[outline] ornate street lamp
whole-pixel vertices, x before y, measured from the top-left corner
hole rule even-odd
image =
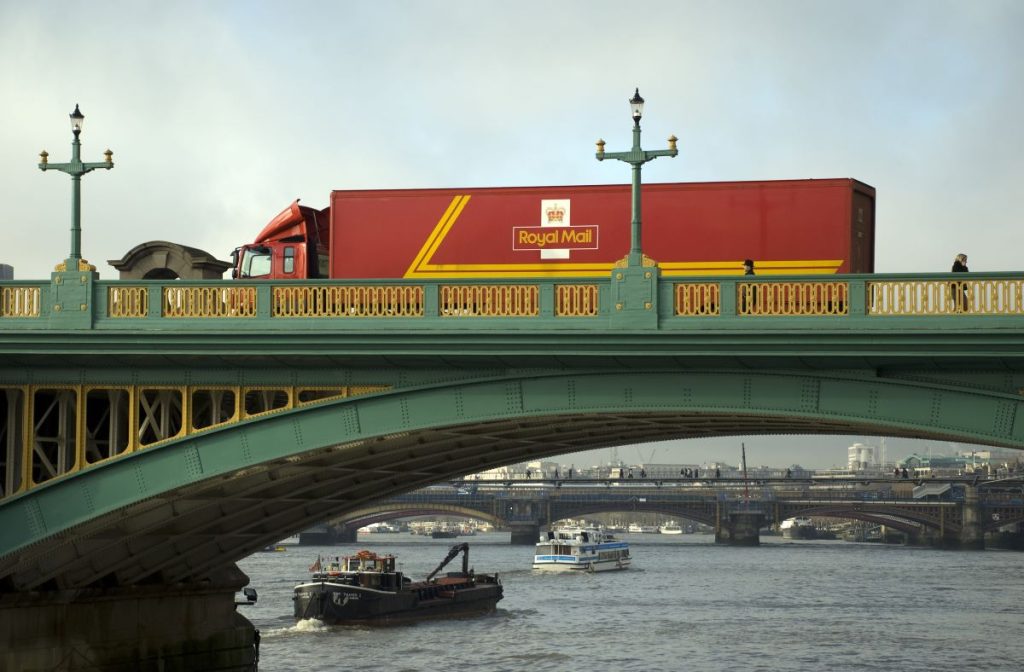
[[[604,139],[599,139],[596,144],[597,148],[596,157],[600,162],[607,158],[624,161],[632,166],[632,202],[631,245],[627,260],[627,266],[641,266],[643,262],[641,242],[641,167],[645,163],[661,156],[675,157],[678,153],[676,145],[678,139],[673,135],[668,138],[669,150],[642,151],[640,142],[641,132],[640,122],[643,112],[644,100],[640,95],[637,88],[633,96],[629,101],[632,117],[634,121],[632,149],[628,152],[606,153]]]
[[[80,180],[81,176],[96,169],[111,169],[114,165],[112,161],[112,151],[108,149],[103,153],[106,158],[104,162],[83,163],[80,159],[80,136],[84,120],[84,116],[76,103],[75,110],[69,115],[73,137],[71,162],[61,164],[52,164],[48,162],[48,153],[44,149],[40,154],[39,168],[43,171],[53,169],[70,174],[72,181],[72,203],[71,246],[70,253],[64,264],[56,266],[58,271],[95,271],[95,267],[91,266],[81,258],[81,187]]]

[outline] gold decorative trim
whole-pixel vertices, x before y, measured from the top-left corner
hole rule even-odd
[[[741,282],[736,284],[736,315],[743,316],[830,316],[847,315],[849,311],[849,287],[847,282],[830,282],[817,283],[795,282],[769,283],[765,282]]]
[[[380,317],[424,317],[424,297],[423,288],[418,286],[320,286],[274,286],[272,292],[273,303],[272,316],[276,318],[316,318],[320,317],[339,318]]]
[[[716,316],[720,314],[720,283],[677,283],[675,287],[675,314],[679,316],[692,317],[699,317]]]
[[[641,254],[641,267],[657,267],[659,263],[645,254]],[[628,268],[628,254],[622,258],[614,262],[613,268]]]
[[[539,288],[534,285],[444,285],[440,287],[439,308],[442,317],[534,317],[539,315]]]
[[[7,318],[19,318],[40,317],[40,287],[2,287],[0,291],[0,317]]]
[[[89,272],[94,272],[97,270],[95,266],[83,259],[79,259],[77,265],[76,271],[80,272],[84,271]],[[56,272],[67,272],[67,259],[55,265],[54,270]]]
[[[555,290],[556,300],[555,313],[556,317],[592,317],[599,314],[599,290],[597,285],[589,284],[581,284],[575,285],[567,284],[565,285],[556,285]]]
[[[1014,279],[980,280],[952,279],[929,281],[910,280],[892,281],[868,281],[867,286],[867,315],[872,316],[944,316],[960,314],[983,315],[1024,315],[1024,280]]]

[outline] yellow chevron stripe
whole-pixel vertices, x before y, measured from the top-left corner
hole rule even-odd
[[[456,195],[451,202],[409,267],[404,276],[406,278],[421,277],[417,274],[430,265],[426,264],[433,256],[450,229],[458,218],[470,198],[470,195]]]
[[[498,264],[431,264],[431,260],[468,203],[471,195],[456,195],[452,200],[405,273],[404,278],[454,278],[549,277],[591,277],[609,273],[614,266],[613,262],[601,263],[542,263]],[[670,262],[658,263],[661,273],[666,277],[685,276],[739,275],[743,273],[740,260],[685,262]],[[757,275],[801,274],[818,275],[835,273],[844,260],[780,260],[776,261],[756,261]]]
[[[533,264],[424,264],[409,277],[441,279],[472,278],[579,277],[594,277],[611,273],[613,263],[565,263]],[[758,276],[779,275],[822,275],[835,274],[843,260],[795,260],[789,261],[759,262],[756,269]],[[727,276],[742,275],[743,269],[737,267],[737,261],[719,262],[682,262],[659,264],[663,277],[699,276]]]

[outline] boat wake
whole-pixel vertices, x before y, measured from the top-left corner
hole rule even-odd
[[[328,626],[320,620],[315,618],[299,620],[295,625],[286,629],[292,631],[301,632],[320,631],[327,630]]]
[[[276,636],[285,636],[302,633],[312,633],[327,632],[330,628],[319,619],[313,618],[299,620],[294,625],[285,627],[268,629],[261,629],[261,636],[264,638],[272,638]]]

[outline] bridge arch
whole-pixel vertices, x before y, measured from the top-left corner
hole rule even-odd
[[[431,503],[418,504],[410,503],[404,503],[400,505],[390,504],[366,507],[347,513],[343,516],[331,519],[331,524],[342,524],[349,528],[357,528],[379,522],[384,522],[402,518],[418,516],[454,516],[485,521],[496,526],[501,525],[502,521],[497,515],[472,507]]]
[[[1024,421],[1020,396],[925,381],[879,378],[841,371],[680,371],[663,368],[628,372],[539,372],[440,383],[318,403],[171,441],[84,470],[8,499],[0,508],[0,580],[22,591],[38,586],[77,587],[102,581],[116,586],[156,579],[169,583],[197,578],[314,523],[358,509],[379,498],[415,489],[450,477],[524,460],[639,441],[768,433],[878,434],[1024,447]]]

